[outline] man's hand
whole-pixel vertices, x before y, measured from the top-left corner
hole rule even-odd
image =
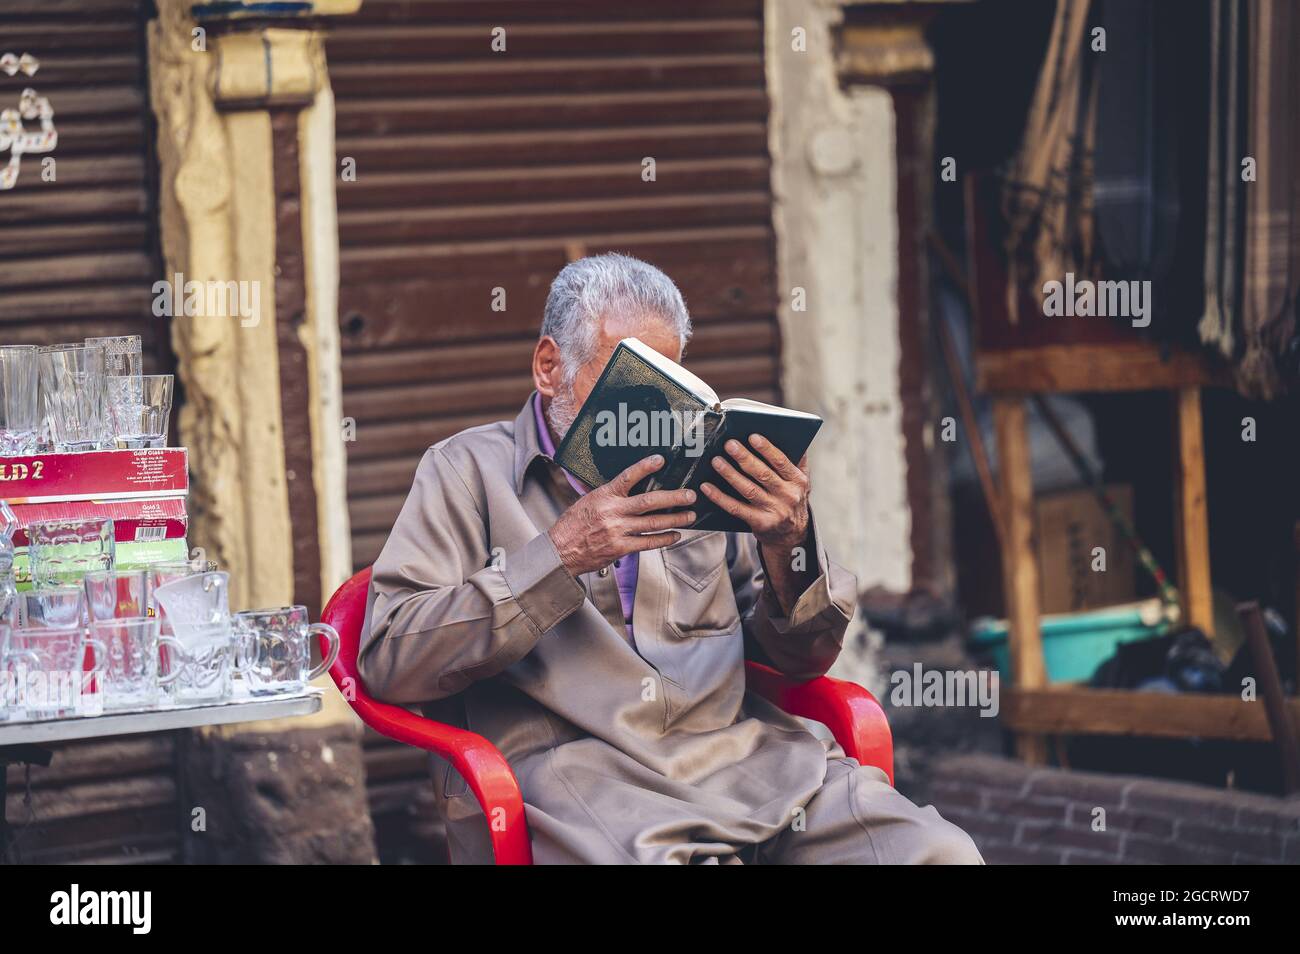
[[[739,501],[708,482],[701,485],[702,492],[721,509],[746,523],[754,533],[759,545],[768,584],[784,613],[790,613],[799,597],[817,577],[817,563],[808,564],[806,553],[802,564],[795,560],[795,549],[807,545],[810,523],[809,506],[810,480],[806,455],[796,467],[772,442],[755,433],[748,441],[761,457],[751,452],[735,440],[728,440],[725,448],[741,469],[721,457],[715,457],[712,462],[714,468],[745,500]]]
[[[751,452],[735,440],[729,440],[724,447],[741,469],[719,456],[712,459],[713,468],[744,498],[739,501],[708,482],[701,485],[702,492],[722,510],[746,523],[754,533],[758,542],[778,550],[789,550],[804,543],[808,533],[810,480],[806,455],[797,467],[774,445],[760,435],[750,435],[749,442],[758,454]]]
[[[584,495],[564,513],[550,530],[549,534],[566,568],[575,577],[601,568],[628,554],[668,546],[681,538],[673,529],[688,526],[696,520],[695,512],[653,514],[649,512],[685,506],[695,503],[695,493],[689,490],[648,492],[629,496],[631,489],[643,479],[661,468],[664,463],[662,456],[654,455],[634,464],[608,483]]]

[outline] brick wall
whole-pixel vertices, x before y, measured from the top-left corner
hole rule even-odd
[[[1151,864],[1300,863],[1300,801],[1137,777],[1033,768],[1005,758],[974,754],[935,759],[924,793],[940,813],[969,832],[990,864]],[[1104,809],[1104,830],[1093,830],[1098,808]]]

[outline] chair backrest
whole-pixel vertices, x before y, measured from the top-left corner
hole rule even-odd
[[[365,723],[386,736],[408,744],[428,748],[428,721],[400,706],[376,700],[366,689],[359,673],[358,658],[371,577],[371,568],[367,567],[354,575],[341,586],[327,603],[321,614],[322,621],[332,625],[339,635],[339,652],[328,672],[347,702]],[[321,636],[321,652],[326,650],[326,640]]]
[[[336,659],[329,672],[342,692],[345,688],[349,679],[357,694],[348,699],[368,697],[358,675],[357,661],[371,575],[371,571],[368,567],[347,580],[330,599],[322,612],[322,620],[332,626],[339,634],[339,649]],[[322,637],[321,642],[323,648],[327,641]]]

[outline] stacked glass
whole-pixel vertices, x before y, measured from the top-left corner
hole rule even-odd
[[[19,456],[34,453],[37,449],[39,425],[38,396],[39,392],[38,349],[34,346],[21,345],[0,347],[0,456]]]

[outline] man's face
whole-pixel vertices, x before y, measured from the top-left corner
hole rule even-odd
[[[682,348],[678,335],[666,322],[654,315],[631,318],[607,318],[602,320],[595,355],[578,369],[571,388],[565,387],[562,360],[556,351],[552,359],[555,363],[555,372],[547,382],[553,391],[545,410],[548,422],[559,438],[564,435],[592,390],[619,341],[627,337],[636,337],[653,349],[676,362],[681,362]],[[539,344],[534,363],[535,379],[538,374],[538,358],[545,364],[547,356],[542,354],[546,341]],[[539,378],[537,382],[545,400],[547,389]]]

